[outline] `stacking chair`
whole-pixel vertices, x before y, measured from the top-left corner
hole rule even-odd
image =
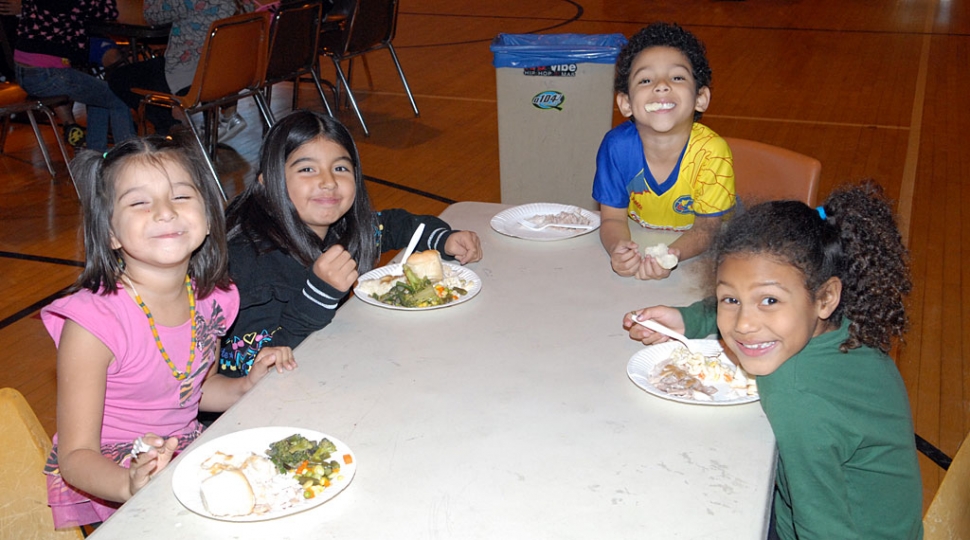
[[[733,154],[733,163],[738,197],[744,205],[773,200],[799,200],[811,206],[815,206],[822,165],[817,159],[782,148],[754,141],[724,137]]]
[[[47,494],[46,481],[43,469],[52,445],[50,440],[30,406],[19,392],[12,388],[1,388],[0,396],[0,461],[3,465],[0,474],[0,506],[3,510],[3,518],[0,522],[0,538],[42,540],[63,540],[83,538],[80,528],[74,527],[69,529],[55,530],[50,509],[47,505]]]
[[[145,130],[144,109],[147,104],[180,109],[188,116],[198,112],[204,112],[204,133],[206,141],[204,146],[196,127],[189,121],[189,126],[195,140],[202,150],[211,173],[218,180],[214,162],[218,140],[219,107],[249,96],[254,98],[266,126],[272,124],[269,108],[261,92],[266,73],[270,24],[270,12],[256,12],[220,19],[211,24],[191,86],[185,96],[160,93],[142,89],[131,89],[143,96],[139,109],[142,134]],[[220,182],[218,186],[225,200],[225,193]]]
[[[390,53],[411,104],[415,116],[419,116],[419,111],[392,43],[396,30],[399,0],[357,0],[351,9],[344,25],[334,25],[332,32],[338,32],[342,38],[336,46],[331,45],[334,40],[330,32],[325,31],[321,37],[322,43],[320,53],[331,57],[341,86],[346,89],[348,99],[360,122],[365,134],[369,136],[369,132],[350,86],[350,79],[352,75],[352,62],[355,57],[380,49],[387,49]],[[344,60],[348,60],[348,70],[346,75],[340,65]]]
[[[263,90],[267,104],[270,103],[273,84],[289,80],[294,80],[292,108],[297,109],[299,78],[310,74],[328,115],[333,116],[333,112],[326,98],[317,68],[319,39],[321,22],[333,6],[333,0],[308,0],[303,2],[284,2],[273,16],[270,37],[267,70]],[[271,120],[275,123],[275,119],[270,111]]]
[[[0,83],[0,115],[3,119],[2,124],[2,133],[0,133],[0,155],[4,149],[11,115],[23,113],[27,116],[49,172],[53,179],[56,175],[48,148],[41,133],[34,112],[42,112],[47,118],[53,131],[66,167],[73,183],[74,179],[69,166],[70,160],[65,146],[60,136],[59,131],[52,108],[61,104],[68,103],[68,99],[64,96],[60,96],[48,98],[38,98],[30,96],[17,84],[9,82]]]
[[[970,435],[969,433],[952,461],[923,519],[924,529],[924,540],[970,539]]]

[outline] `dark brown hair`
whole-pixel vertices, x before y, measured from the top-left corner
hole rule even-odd
[[[891,204],[880,186],[870,180],[859,184],[843,186],[832,193],[820,207],[812,208],[799,201],[775,201],[759,204],[732,219],[715,243],[713,251],[717,267],[728,255],[741,254],[766,255],[792,265],[803,274],[805,287],[814,297],[822,284],[832,277],[839,277],[843,286],[840,304],[828,320],[839,326],[844,316],[850,320],[849,337],[840,347],[843,352],[865,345],[888,353],[893,339],[902,336],[907,324],[904,299],[911,289],[908,256],[895,222]]]

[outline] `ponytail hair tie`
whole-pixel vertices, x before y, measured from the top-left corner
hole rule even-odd
[[[102,158],[105,159],[106,159],[109,152],[107,151],[106,150],[103,154]]]
[[[816,209],[820,217],[823,221],[827,220],[827,215],[825,210],[823,206],[818,206]]]

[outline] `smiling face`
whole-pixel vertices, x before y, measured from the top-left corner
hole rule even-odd
[[[302,145],[292,152],[285,163],[285,172],[287,192],[301,219],[321,238],[325,237],[330,226],[344,216],[353,205],[356,193],[355,172],[350,153],[341,145],[328,139],[318,137]]]
[[[115,185],[115,196],[111,220],[111,248],[119,251],[129,268],[140,264],[157,268],[170,268],[188,264],[191,255],[203,242],[208,232],[208,223],[204,202],[188,171],[172,159],[163,157],[159,160],[135,159],[119,171]]]
[[[658,133],[666,133],[680,129],[689,131],[693,121],[695,111],[703,112],[707,109],[710,98],[710,90],[706,87],[697,89],[690,62],[682,52],[672,47],[650,47],[640,52],[632,63],[629,81],[629,94],[618,93],[616,98],[620,112],[627,118],[632,116],[639,129],[645,129]]]
[[[833,329],[827,320],[838,305],[841,293],[841,280],[832,278],[821,286],[815,299],[805,286],[803,275],[796,267],[762,255],[736,255],[727,255],[717,268],[717,324],[725,343],[736,355],[744,369],[755,376],[772,374],[780,365],[803,349],[811,338]]]

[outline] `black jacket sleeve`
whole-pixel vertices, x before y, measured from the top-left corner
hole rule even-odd
[[[449,236],[454,232],[447,223],[437,217],[428,215],[414,215],[402,209],[391,209],[378,212],[378,220],[381,236],[380,249],[381,253],[396,249],[402,249],[406,247],[418,225],[424,222],[425,228],[415,251],[422,251],[432,249],[437,250],[445,260],[454,260],[453,256],[445,254],[444,247]]]
[[[301,343],[309,334],[326,326],[331,322],[342,299],[347,296],[348,291],[340,291],[321,279],[309,269],[301,291],[285,305],[280,317],[279,327],[273,337],[273,345],[295,347]]]

